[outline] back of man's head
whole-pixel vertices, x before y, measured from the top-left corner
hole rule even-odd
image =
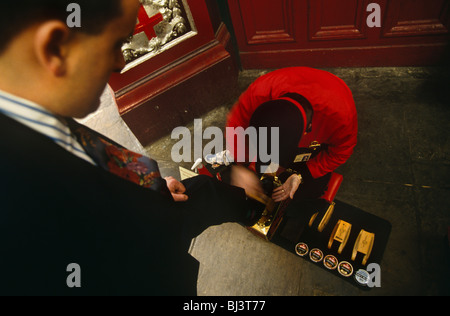
[[[68,9],[69,4],[74,3],[74,0],[2,0],[0,3],[0,54],[4,52],[14,37],[18,35],[32,25],[36,23],[51,19],[54,19],[66,22],[67,18],[71,12]],[[75,3],[80,6],[82,23],[80,28],[73,28],[77,31],[92,34],[96,34],[100,33],[108,22],[115,18],[120,16],[122,12],[121,0],[76,0]]]
[[[79,118],[84,117],[97,109],[100,103],[100,98],[112,72],[121,70],[125,65],[122,50],[122,45],[134,31],[140,6],[139,0],[76,0],[75,5],[70,5],[72,0],[1,0],[0,5],[0,90],[35,103],[56,115]],[[72,25],[75,19],[78,23]]]

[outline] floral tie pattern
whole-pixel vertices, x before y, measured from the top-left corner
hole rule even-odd
[[[161,176],[157,162],[152,159],[137,153],[130,151],[122,146],[90,129],[77,123],[71,119],[66,119],[70,129],[86,152],[94,161],[98,166],[111,173],[126,180],[134,183],[142,187],[154,190],[166,194],[170,194],[165,181]]]

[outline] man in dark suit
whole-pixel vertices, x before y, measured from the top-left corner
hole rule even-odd
[[[198,262],[188,254],[190,240],[209,226],[233,221],[245,222],[248,203],[244,190],[216,182],[209,178],[199,177],[181,183],[172,178],[162,180],[157,177],[133,182],[132,177],[108,171],[86,148],[85,138],[76,138],[71,127],[72,118],[81,118],[94,111],[99,105],[99,98],[112,72],[125,67],[120,47],[134,29],[139,5],[138,0],[78,0],[82,15],[81,28],[69,28],[66,23],[68,0],[23,0],[19,1],[3,1],[0,5],[0,163],[2,167],[0,181],[0,295],[195,295],[198,269]],[[137,157],[120,171],[133,171],[141,177],[146,168]],[[155,190],[150,185],[159,179],[167,186],[165,194]],[[132,155],[102,139],[101,141],[108,151],[114,148],[122,155]],[[72,271],[73,264],[80,269]]]

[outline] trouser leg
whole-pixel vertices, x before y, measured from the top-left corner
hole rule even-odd
[[[193,238],[200,234],[209,227],[229,222],[245,222],[249,214],[249,203],[243,189],[235,187],[206,176],[198,176],[182,182],[186,188],[186,193],[189,197],[188,202],[183,202],[182,211],[186,225],[186,234]]]

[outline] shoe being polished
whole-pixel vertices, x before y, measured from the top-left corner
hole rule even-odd
[[[261,218],[263,213],[266,208],[266,204],[264,204],[261,202],[256,200],[249,197],[247,197],[247,202],[246,202],[248,207],[246,219],[241,223],[244,226],[250,227],[255,225],[260,219]]]

